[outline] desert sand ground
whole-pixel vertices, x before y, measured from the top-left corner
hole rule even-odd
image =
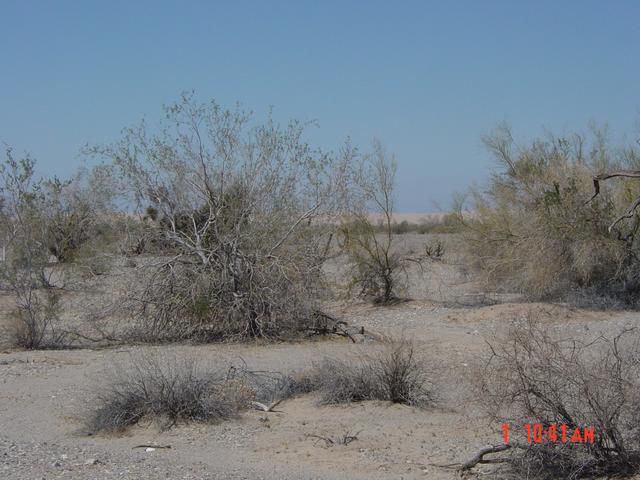
[[[162,433],[154,424],[140,425],[124,434],[111,436],[85,434],[82,419],[105,372],[135,353],[189,354],[216,365],[242,358],[250,367],[282,371],[299,370],[327,355],[346,359],[378,348],[374,339],[355,344],[342,337],[273,344],[229,344],[150,346],[122,346],[106,348],[41,351],[22,351],[6,346],[0,354],[0,479],[206,479],[443,479],[460,478],[456,471],[435,466],[468,460],[479,448],[502,441],[499,426],[492,425],[474,401],[470,378],[486,346],[485,341],[512,319],[533,313],[553,329],[576,335],[613,331],[640,320],[637,312],[593,312],[555,304],[505,303],[489,306],[460,307],[460,303],[428,298],[453,292],[461,299],[462,273],[434,281],[434,268],[423,273],[424,283],[413,282],[413,299],[387,308],[343,302],[330,306],[335,313],[377,335],[401,335],[414,340],[420,355],[432,369],[436,404],[426,410],[382,402],[365,402],[342,406],[317,406],[312,394],[286,400],[273,412],[248,411],[237,419],[214,425],[182,424]],[[330,445],[310,435],[339,436],[349,432],[358,438],[348,445]],[[480,466],[469,477],[501,478],[494,466]],[[149,451],[136,445],[168,445],[172,448]],[[3,299],[2,321],[8,322],[8,298]],[[417,234],[410,242],[423,242]]]

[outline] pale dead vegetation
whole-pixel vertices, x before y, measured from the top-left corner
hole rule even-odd
[[[544,442],[528,442],[523,438],[512,438],[509,444],[496,446],[482,451],[470,461],[460,466],[463,470],[485,462],[484,455],[509,450],[508,455],[496,461],[506,463],[523,478],[591,478],[606,475],[632,475],[640,469],[640,432],[638,425],[640,406],[640,358],[637,353],[640,337],[635,327],[625,328],[613,336],[598,335],[594,337],[567,338],[555,333],[532,315],[509,324],[504,333],[489,341],[484,363],[474,370],[477,400],[485,407],[488,416],[500,425],[507,423],[513,426],[538,423],[546,430],[554,424],[560,438],[560,426],[564,425],[571,433],[576,429],[590,428],[595,432],[595,441],[586,443],[548,439]]]
[[[329,358],[315,364],[310,371],[304,372],[297,378],[298,390],[304,392],[317,392],[319,405],[345,404],[362,401],[379,400],[419,407],[434,405],[435,397],[432,387],[432,380],[429,369],[417,356],[414,345],[406,339],[390,339],[380,351],[359,358],[344,360]]]
[[[420,407],[433,405],[434,397],[428,370],[416,357],[413,344],[405,340],[388,341],[384,349],[353,362],[327,358],[307,370],[289,373],[249,369],[243,362],[219,365],[204,364],[193,357],[178,357],[170,355],[132,355],[127,362],[114,365],[99,382],[92,409],[86,415],[86,430],[91,433],[121,431],[143,420],[152,420],[163,430],[185,421],[213,423],[231,419],[243,411],[253,408],[266,413],[274,412],[283,401],[298,395],[313,393],[317,395],[319,405],[345,404],[374,400],[386,401]]]
[[[204,363],[194,357],[156,354],[148,355],[131,355],[127,362],[116,364],[111,367],[97,387],[97,393],[92,401],[93,407],[86,415],[85,425],[88,433],[107,433],[120,432],[142,420],[153,421],[164,431],[180,422],[216,423],[236,417],[241,412],[254,407],[269,413],[279,404],[294,393],[294,378],[277,372],[250,370],[242,363],[215,365]]]

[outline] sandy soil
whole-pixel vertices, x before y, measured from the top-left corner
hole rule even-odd
[[[430,465],[463,461],[483,446],[500,442],[500,430],[490,425],[474,405],[464,378],[484,347],[483,339],[507,321],[534,312],[552,327],[575,332],[612,330],[640,319],[636,313],[597,313],[541,304],[509,304],[470,309],[445,308],[435,303],[414,301],[380,309],[365,305],[344,307],[340,314],[378,334],[403,334],[413,339],[429,364],[434,366],[435,390],[438,394],[437,406],[424,410],[380,402],[368,402],[346,406],[317,406],[312,395],[285,401],[275,413],[247,412],[241,418],[217,425],[182,425],[163,433],[153,425],[142,425],[121,436],[86,436],[82,431],[82,415],[90,406],[92,392],[115,361],[121,361],[137,351],[193,354],[212,362],[225,362],[242,357],[251,367],[279,370],[300,369],[323,356],[346,357],[375,349],[375,342],[355,345],[343,339],[271,345],[229,345],[142,347],[124,347],[96,350],[38,351],[5,351],[0,356],[0,479],[67,478],[80,479],[125,478],[317,479],[456,478],[455,472]],[[359,437],[347,446],[326,446],[324,442],[309,435],[336,436],[350,433]],[[159,449],[149,452],[135,446],[143,444],[171,445],[171,449]],[[482,467],[474,475],[490,472],[490,467]]]

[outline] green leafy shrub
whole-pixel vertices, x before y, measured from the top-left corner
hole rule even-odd
[[[635,304],[640,287],[638,272],[638,218],[611,231],[609,227],[637,194],[639,186],[631,180],[605,186],[598,197],[589,202],[593,192],[593,175],[599,172],[618,168],[632,168],[638,165],[640,157],[635,148],[610,148],[604,134],[596,132],[590,144],[582,136],[558,137],[550,135],[527,146],[515,145],[509,130],[503,127],[484,141],[502,169],[493,173],[485,191],[474,189],[471,193],[471,215],[458,214],[471,262],[482,276],[486,288],[526,294],[531,298],[565,298],[570,295],[595,298],[593,294],[603,297],[612,297],[625,304]]]

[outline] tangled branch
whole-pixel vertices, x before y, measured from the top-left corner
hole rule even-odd
[[[624,178],[640,178],[640,170],[621,170],[608,173],[604,173],[593,177],[594,193],[592,197],[586,202],[587,204],[594,200],[600,194],[600,182],[613,178],[621,177]],[[627,211],[622,215],[616,218],[612,224],[608,227],[609,233],[620,221],[631,218],[635,215],[637,209],[640,205],[640,196],[638,196],[631,204]]]

